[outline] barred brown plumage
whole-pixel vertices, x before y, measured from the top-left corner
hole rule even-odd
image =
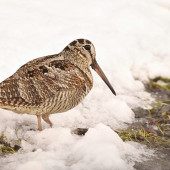
[[[94,46],[89,40],[83,39],[77,39],[70,43],[61,53],[38,58],[31,61],[27,63],[20,68],[10,77],[3,81],[0,85],[0,108],[11,110],[17,113],[25,113],[35,115],[37,115],[38,121],[38,130],[42,130],[41,121],[41,116],[45,122],[47,122],[52,128],[52,124],[49,119],[49,115],[54,113],[58,113],[67,111],[73,108],[80,103],[89,92],[93,85],[93,80],[92,75],[90,71],[90,66],[94,69],[105,82],[113,93],[116,95],[114,90],[99,66],[96,61],[95,57],[96,55]]]

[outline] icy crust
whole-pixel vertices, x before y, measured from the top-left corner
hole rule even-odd
[[[43,132],[29,131],[22,132],[22,139],[21,144],[22,148],[19,152],[14,154],[7,157],[1,161],[1,166],[3,166],[3,170],[8,170],[6,169],[15,170],[31,170],[33,169],[44,170],[48,169],[53,170],[57,169],[64,170],[85,170],[87,169],[92,170],[96,169],[100,170],[107,169],[133,170],[133,168],[135,161],[139,162],[144,161],[153,156],[153,151],[145,148],[147,147],[131,142],[123,142],[117,134],[111,129],[107,126],[103,124],[98,124],[93,128],[89,129],[85,136],[79,137],[71,133],[70,129],[66,128],[61,128],[45,129]],[[23,131],[23,129],[20,130]]]

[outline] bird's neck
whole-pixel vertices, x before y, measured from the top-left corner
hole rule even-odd
[[[82,73],[83,75],[84,73],[85,77],[86,75],[91,84],[92,87],[93,83],[93,78],[89,67],[90,67],[87,61],[87,58],[85,57],[81,54],[69,53],[65,53],[64,56],[65,56],[65,60],[68,60],[79,69],[80,69]]]

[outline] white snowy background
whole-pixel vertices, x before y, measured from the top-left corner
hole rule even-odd
[[[37,127],[37,123],[36,116],[25,115],[18,115],[14,113],[0,109],[0,134],[4,134],[7,138],[9,142],[20,140],[22,148],[16,153],[12,155],[0,156],[0,169],[5,170],[71,170],[130,170],[134,168],[135,161],[144,161],[147,159],[152,159],[153,151],[149,150],[144,146],[133,142],[123,142],[113,130],[116,129],[125,128],[127,124],[134,121],[134,114],[131,109],[135,107],[143,107],[148,104],[153,100],[149,94],[145,92],[143,83],[149,79],[158,76],[162,76],[170,78],[170,0],[61,0],[0,0],[0,82],[14,73],[17,69],[28,61],[35,58],[47,55],[59,53],[66,45],[75,39],[80,38],[85,38],[91,40],[95,46],[97,54],[96,58],[99,64],[104,71],[117,93],[116,98],[93,70],[94,77],[94,86],[92,90],[82,103],[75,108],[65,113],[55,114],[50,117],[54,125],[54,128],[49,128],[47,124],[43,123],[43,132],[36,131]],[[84,128],[90,128],[86,135],[81,137],[71,133],[72,130],[77,127]]]

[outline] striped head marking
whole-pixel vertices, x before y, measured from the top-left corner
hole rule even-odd
[[[87,61],[89,67],[92,63],[92,62],[95,58],[96,54],[94,45],[88,40],[86,39],[78,39],[73,41],[63,50],[72,50],[70,51],[75,52],[76,55],[80,54],[78,55],[85,57]]]
[[[86,59],[87,64],[88,62],[88,67],[91,66],[103,80],[110,89],[115,96],[116,94],[114,90],[104,73],[98,64],[96,60],[96,54],[94,45],[88,40],[84,39],[78,39],[73,41],[63,50],[69,50],[73,52],[77,56],[81,56]]]

